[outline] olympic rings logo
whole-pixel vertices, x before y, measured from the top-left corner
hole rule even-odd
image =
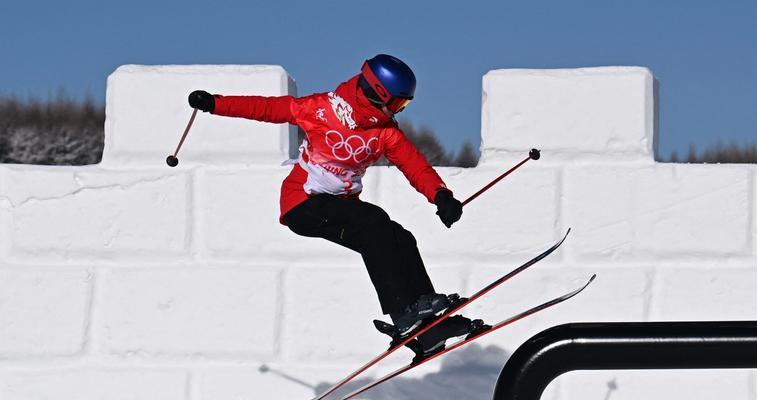
[[[340,161],[345,161],[352,159],[357,163],[361,163],[365,161],[371,156],[377,153],[378,149],[375,148],[378,137],[371,138],[366,142],[362,137],[355,135],[349,136],[346,140],[340,132],[333,130],[329,130],[325,136],[325,143],[331,148],[333,156]]]

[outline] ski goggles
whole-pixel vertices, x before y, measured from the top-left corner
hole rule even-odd
[[[372,102],[380,106],[386,106],[388,110],[395,114],[402,111],[412,100],[413,98],[394,96],[384,87],[375,75],[366,62],[362,68],[362,73],[359,79],[359,83],[366,97]]]
[[[411,98],[392,97],[388,103],[386,103],[386,107],[393,113],[397,113],[402,111],[412,100]]]

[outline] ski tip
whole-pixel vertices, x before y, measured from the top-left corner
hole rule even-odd
[[[564,235],[560,240],[555,246],[555,247],[559,247],[567,238],[570,233],[572,228],[569,227],[565,234]]]
[[[593,274],[590,278],[588,282],[586,283],[582,289],[587,287],[588,286],[596,279],[597,275],[595,274]]]
[[[571,298],[575,296],[583,291],[595,280],[597,274],[593,274],[588,281],[580,287],[560,298],[560,302]]]

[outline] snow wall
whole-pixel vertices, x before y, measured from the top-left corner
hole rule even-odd
[[[366,361],[388,344],[372,326],[371,319],[383,317],[360,256],[323,240],[299,238],[277,222],[279,184],[290,168],[279,165],[290,153],[296,133],[291,127],[199,114],[180,155],[181,165],[171,170],[163,161],[174,149],[191,113],[185,98],[193,88],[228,94],[296,94],[294,81],[278,66],[122,66],[108,78],[106,144],[102,164],[84,167],[0,165],[0,399],[136,399],[177,400],[306,399]],[[369,399],[489,399],[506,356],[533,334],[559,323],[585,321],[745,320],[756,319],[755,166],[658,164],[653,159],[656,138],[655,80],[648,69],[619,67],[564,70],[494,70],[483,77],[482,162],[473,169],[437,168],[461,200],[525,157],[532,146],[542,149],[542,160],[532,161],[466,207],[462,220],[448,231],[434,216],[435,208],[413,190],[396,168],[376,167],[368,172],[363,199],[379,204],[416,236],[438,291],[470,293],[548,247],[572,226],[570,238],[554,255],[472,305],[467,314],[495,321],[573,289],[595,272],[599,278],[579,297],[493,334],[366,395]],[[557,379],[544,395],[549,399],[715,398],[754,399],[757,376],[749,370],[728,371],[572,372]],[[375,376],[405,363],[411,355],[403,349],[366,375]]]

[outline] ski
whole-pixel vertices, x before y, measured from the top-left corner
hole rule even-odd
[[[419,361],[411,363],[392,372],[384,376],[373,382],[369,383],[345,396],[340,400],[349,400],[362,393],[399,375],[455,349],[526,317],[567,300],[578,294],[586,288],[596,277],[596,275],[592,275],[588,282],[579,288],[562,296],[558,297],[534,307],[502,321],[494,325],[490,328],[467,337],[459,341],[439,352],[431,355]]]
[[[383,352],[313,399],[314,400],[320,400],[337,390],[353,379],[397,350],[411,342],[416,338],[441,322],[448,317],[456,313],[474,301],[508,280],[546,257],[556,250],[566,239],[571,230],[570,227],[563,237],[555,244],[540,254],[505,275],[504,275],[466,299],[462,299],[456,304],[450,307],[435,319],[429,323],[397,341],[392,342],[389,349]]]

